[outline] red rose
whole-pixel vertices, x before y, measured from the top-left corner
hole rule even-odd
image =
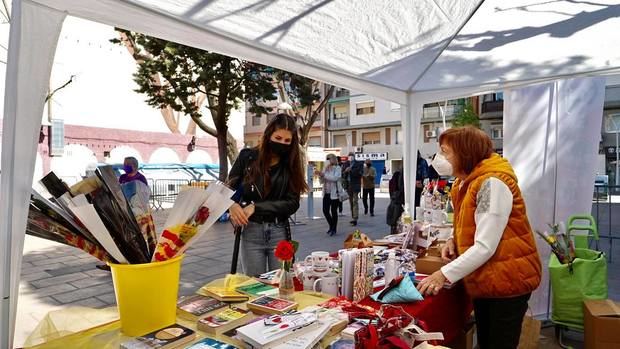
[[[295,249],[293,245],[290,241],[286,240],[281,240],[277,245],[275,251],[275,255],[279,260],[284,261],[289,261],[293,258],[295,253]]]
[[[205,223],[209,216],[210,215],[209,208],[205,206],[202,206],[197,212],[194,219],[196,223],[196,225],[201,225]]]

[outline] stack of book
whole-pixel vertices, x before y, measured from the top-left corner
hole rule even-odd
[[[295,302],[269,296],[262,296],[251,301],[247,302],[247,308],[251,310],[256,314],[282,314],[288,312],[292,310],[297,309],[298,304]]]
[[[249,320],[251,318],[249,309],[247,310],[235,307],[231,307],[216,314],[205,317],[199,320],[197,325],[198,329],[213,335],[219,335],[241,325],[245,325]]]
[[[252,279],[236,287],[235,291],[254,297],[259,297],[265,295],[272,296],[276,296],[278,293],[278,288]]]
[[[214,298],[223,302],[241,302],[246,301],[250,298],[248,295],[241,293],[235,290],[231,290],[224,287],[220,287],[208,286],[205,285],[196,292],[197,294],[206,296]]]
[[[181,298],[177,303],[177,315],[181,318],[191,321],[196,321],[213,313],[229,305],[228,304],[214,298],[197,294]]]
[[[317,316],[311,313],[293,313],[295,314],[277,315],[267,318],[262,321],[257,321],[237,329],[237,337],[254,348],[270,349],[273,348],[281,349],[288,348],[311,348],[322,339],[331,327],[331,323],[318,321]]]
[[[128,341],[121,343],[120,348],[123,349],[171,349],[180,347],[192,341],[196,336],[194,331],[178,324],[174,324],[139,337],[134,338]]]

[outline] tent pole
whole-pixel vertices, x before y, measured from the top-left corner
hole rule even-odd
[[[17,299],[27,215],[38,143],[38,137],[56,46],[65,16],[64,13],[34,3],[15,0],[13,3],[6,74],[1,163],[2,173],[0,187],[3,198],[0,202],[0,348],[13,348],[13,340],[17,307]]]
[[[423,108],[423,104],[416,99],[416,95],[412,93],[408,93],[406,105],[401,106],[401,123],[404,135],[403,144],[403,168],[402,172],[404,177],[405,193],[405,202],[406,207],[412,215],[415,210],[415,186],[417,167],[417,155],[420,131],[420,125]]]

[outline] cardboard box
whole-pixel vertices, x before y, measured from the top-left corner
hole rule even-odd
[[[417,258],[415,263],[416,267],[416,273],[428,274],[429,275],[440,269],[440,268],[446,264],[441,257],[433,256],[427,256],[429,255],[423,257]]]
[[[584,317],[585,349],[620,349],[620,303],[608,299],[606,300],[584,300]]]

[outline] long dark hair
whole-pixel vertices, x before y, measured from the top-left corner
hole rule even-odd
[[[289,152],[285,159],[281,158],[280,162],[286,164],[289,174],[288,189],[293,192],[301,194],[308,190],[303,171],[302,156],[299,145],[299,138],[296,123],[293,117],[282,113],[276,115],[268,124],[261,138],[260,144],[258,146],[258,159],[250,166],[249,177],[253,179],[262,177],[265,196],[269,194],[271,187],[270,169],[272,156],[273,156],[269,144],[272,135],[275,131],[283,129],[290,131],[292,135],[292,139]]]

